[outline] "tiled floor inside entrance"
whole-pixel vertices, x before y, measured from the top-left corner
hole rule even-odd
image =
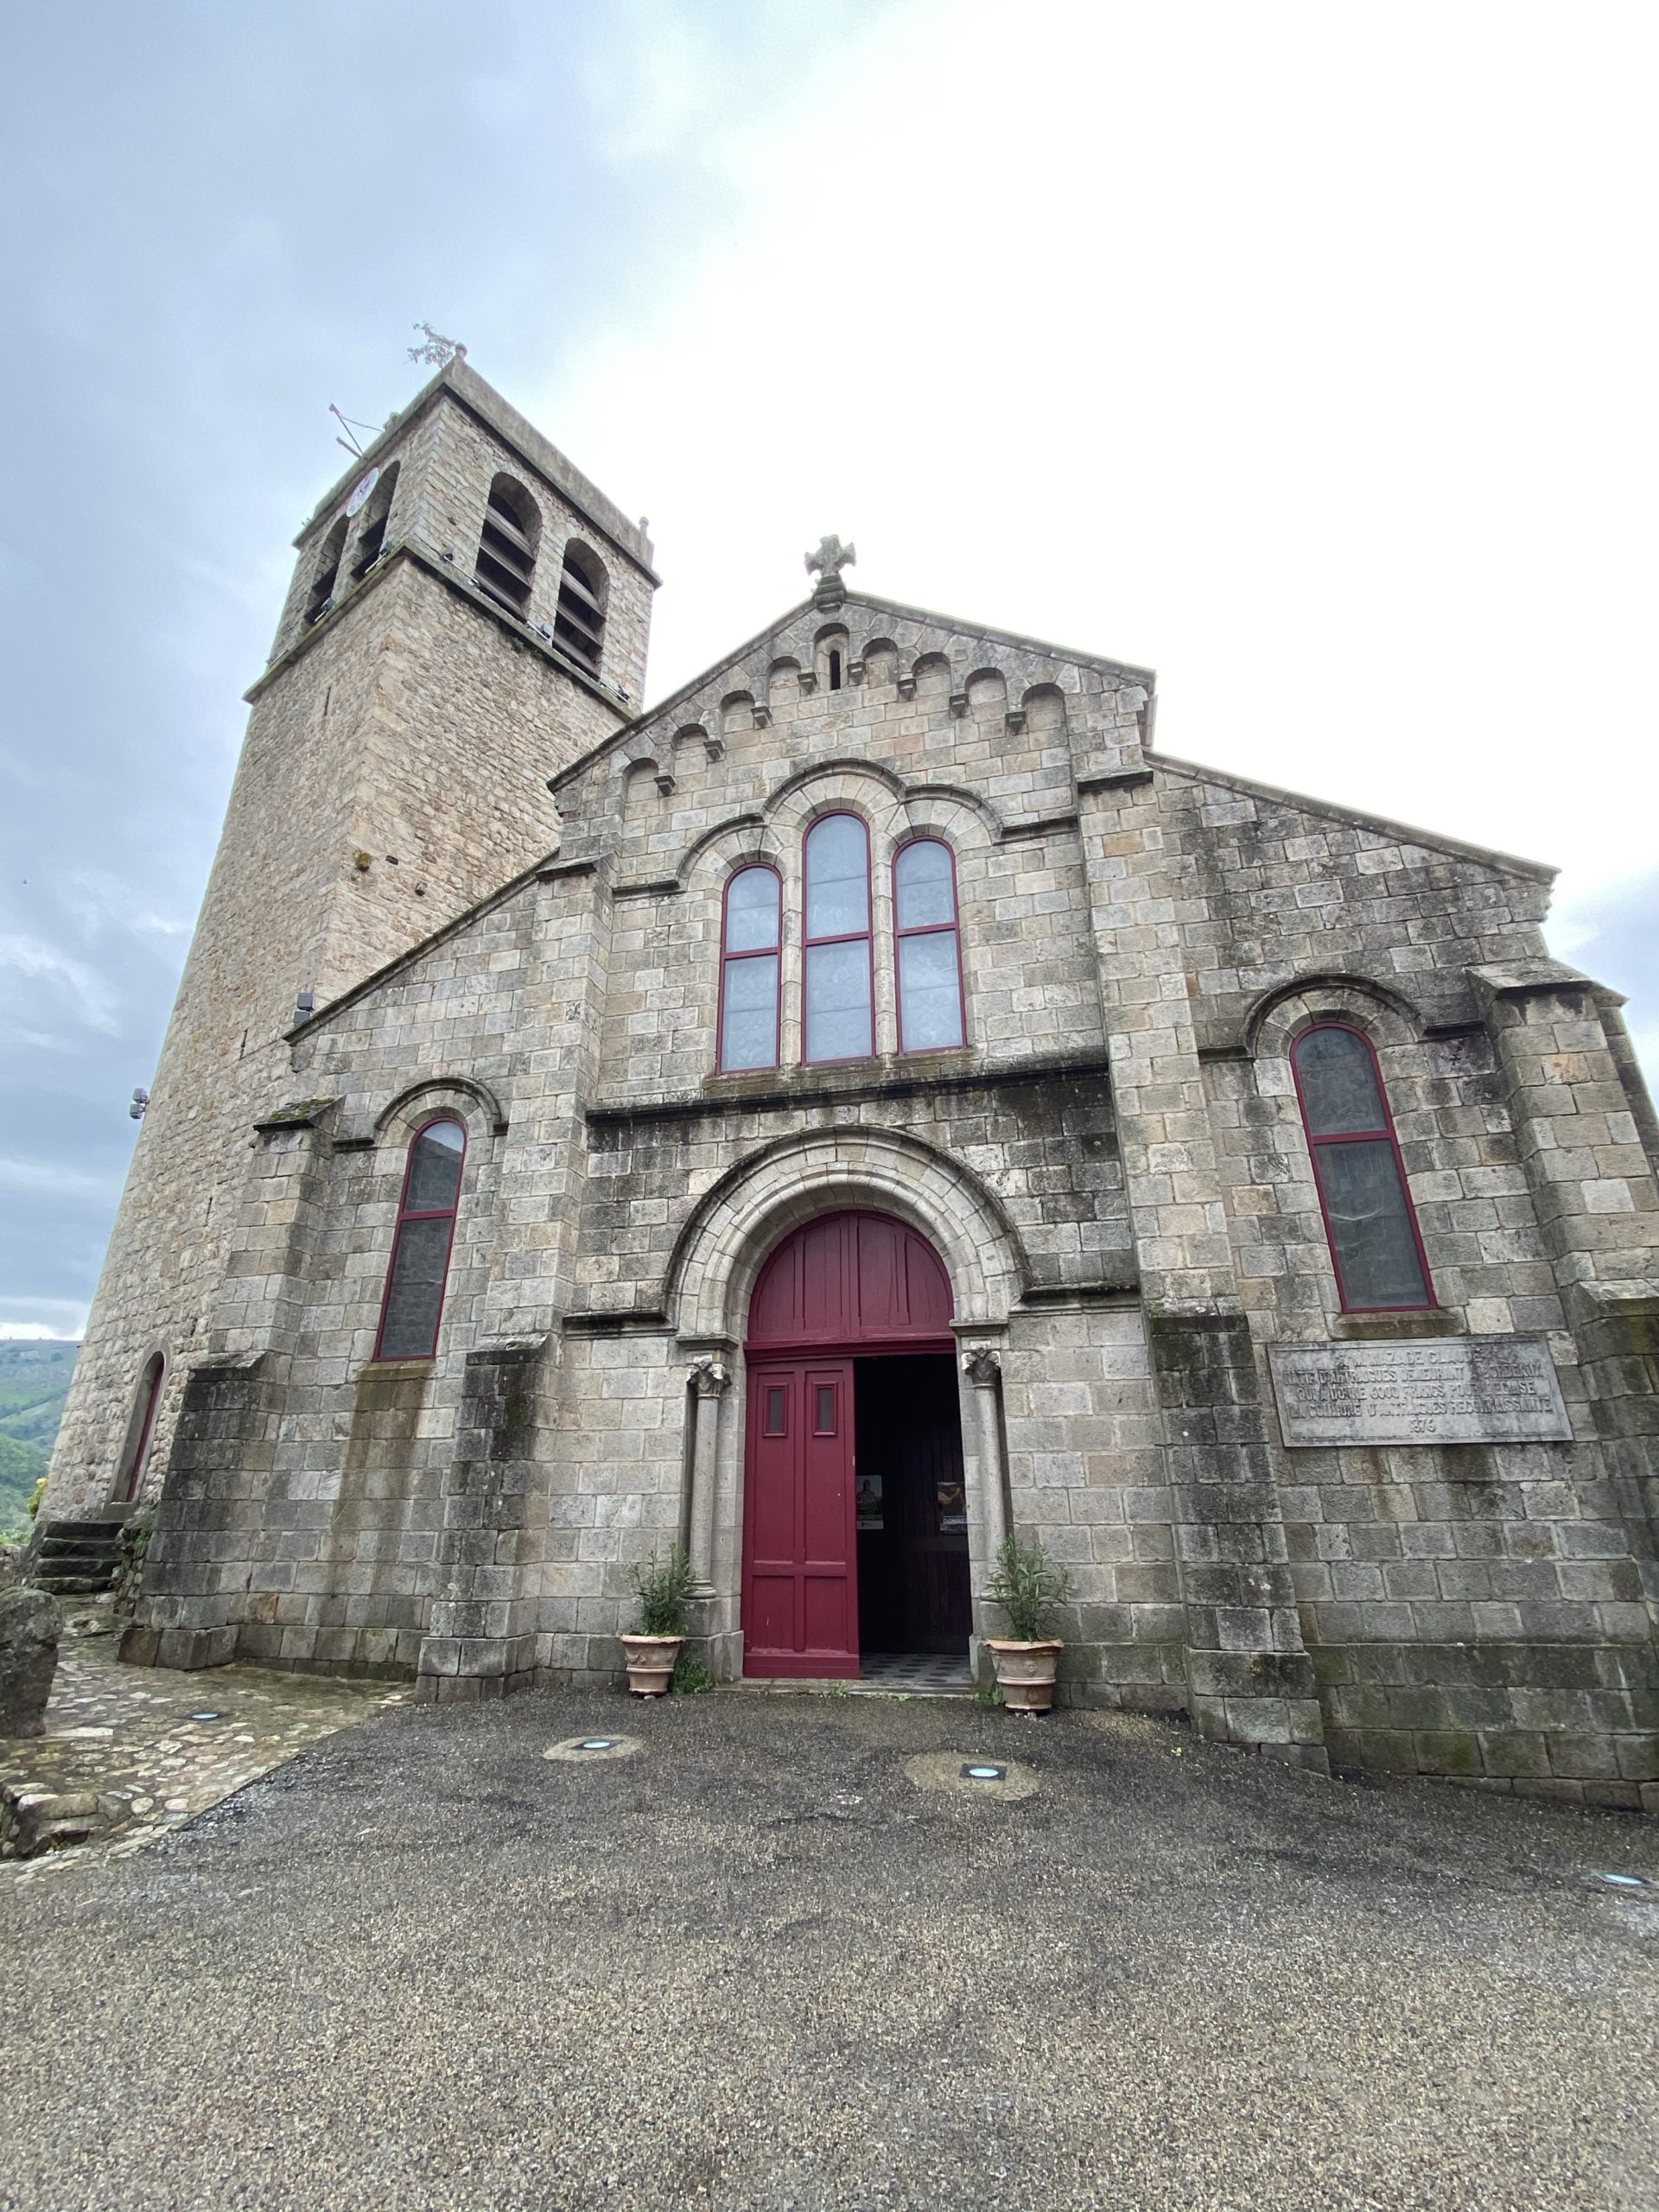
[[[776,1679],[747,1676],[725,1687],[748,1692],[918,1696],[922,1697],[969,1697],[975,1686],[966,1654],[865,1653],[861,1657],[859,1676],[848,1678],[794,1677]]]
[[[861,1680],[866,1687],[903,1692],[912,1694],[963,1695],[970,1694],[974,1686],[966,1654],[934,1655],[873,1653],[861,1656]]]

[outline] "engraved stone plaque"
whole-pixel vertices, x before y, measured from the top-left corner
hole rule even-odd
[[[1284,1443],[1289,1447],[1570,1440],[1572,1433],[1548,1343],[1537,1337],[1489,1336],[1398,1342],[1271,1345],[1269,1357]]]

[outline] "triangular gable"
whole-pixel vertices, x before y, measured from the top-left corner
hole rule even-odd
[[[717,716],[723,702],[734,692],[746,692],[764,704],[767,676],[778,658],[802,657],[802,650],[823,628],[835,624],[848,629],[854,658],[877,639],[893,642],[911,661],[943,655],[959,680],[991,664],[1008,675],[1011,697],[1017,683],[1061,683],[1062,688],[1101,690],[1136,688],[1150,695],[1156,681],[1153,671],[870,594],[849,591],[840,604],[828,607],[813,597],[799,603],[671,695],[590,748],[549,781],[554,792],[582,779],[596,764],[620,751],[648,745],[658,734]],[[1071,685],[1062,681],[1065,671],[1075,672]]]

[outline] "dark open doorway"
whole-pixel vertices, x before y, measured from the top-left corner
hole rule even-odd
[[[855,1360],[855,1495],[860,1646],[862,1654],[967,1654],[971,1627],[967,1522],[958,1398],[954,1359],[947,1355],[861,1357]]]
[[[784,1239],[766,1260],[751,1295],[747,1338],[742,1620],[745,1674],[757,1677],[841,1679],[868,1672],[868,1656],[918,1654],[914,1666],[931,1673],[963,1664],[970,1619],[950,1282],[941,1259],[919,1233],[891,1216],[855,1209],[812,1218]],[[864,1478],[864,1528],[857,1528],[855,1473]],[[874,1578],[868,1603],[858,1588],[866,1572]]]

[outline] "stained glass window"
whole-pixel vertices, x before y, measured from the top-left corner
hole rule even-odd
[[[780,882],[774,868],[757,864],[737,871],[727,883],[723,923],[718,1066],[727,1071],[775,1067],[779,1058]]]
[[[805,839],[805,918],[803,992],[804,1058],[809,1063],[869,1057],[874,1052],[868,836],[864,823],[853,814],[839,813],[820,818]]]
[[[917,839],[901,848],[893,866],[899,1049],[906,1052],[950,1048],[965,1042],[954,860],[949,847],[935,839]]]
[[[416,1135],[410,1147],[386,1284],[376,1357],[383,1359],[426,1358],[435,1352],[454,1226],[465,1150],[465,1128],[454,1119],[431,1121]]]
[[[1354,1312],[1429,1307],[1434,1301],[1396,1138],[1372,1046],[1362,1033],[1344,1024],[1321,1024],[1303,1033],[1293,1047],[1292,1060],[1343,1308]]]

